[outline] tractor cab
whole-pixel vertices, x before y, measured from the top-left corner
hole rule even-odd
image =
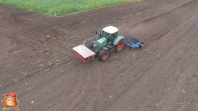
[[[107,43],[112,43],[117,36],[118,34],[119,29],[113,26],[110,26],[103,28],[101,32],[101,37],[103,37],[107,38]]]

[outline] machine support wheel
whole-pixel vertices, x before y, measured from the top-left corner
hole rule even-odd
[[[118,52],[122,50],[125,44],[124,41],[124,39],[121,39],[118,43],[115,48],[117,49],[114,51]]]
[[[109,54],[109,50],[105,50],[103,49],[99,52],[98,57],[101,61],[102,61],[106,60],[109,56],[110,52]]]

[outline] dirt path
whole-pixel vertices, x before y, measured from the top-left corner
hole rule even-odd
[[[124,111],[198,111],[198,48],[197,39],[198,31],[198,0],[143,0],[139,2],[126,4],[94,10],[65,17],[54,18],[0,5],[0,22],[1,26],[0,33],[0,94],[0,101],[4,98],[4,94],[12,92],[18,93],[19,105],[20,110],[29,111]],[[123,51],[119,53],[112,53],[110,57],[106,61],[102,62],[97,59],[86,64],[76,57],[71,48],[80,44],[86,39],[94,35],[96,31],[108,25],[113,25],[120,28],[120,33],[128,38],[133,36],[144,40],[148,43],[144,49],[132,49],[125,47]]]

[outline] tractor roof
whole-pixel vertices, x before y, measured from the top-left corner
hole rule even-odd
[[[119,31],[119,29],[113,26],[108,26],[102,29],[102,30],[111,34],[115,33],[115,32]]]

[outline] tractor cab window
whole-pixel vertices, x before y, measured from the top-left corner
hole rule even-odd
[[[108,38],[111,34],[108,33],[104,31],[102,31],[102,37],[104,37]]]
[[[106,37],[108,42],[113,42],[113,40],[117,37],[118,33],[118,32],[113,33],[111,34],[107,32],[103,31],[102,32],[102,37]]]
[[[112,34],[113,39],[117,37],[118,33],[119,32],[116,32]]]
[[[107,38],[112,37],[116,37],[117,34],[115,33],[112,34],[104,31],[102,31],[102,36]]]

